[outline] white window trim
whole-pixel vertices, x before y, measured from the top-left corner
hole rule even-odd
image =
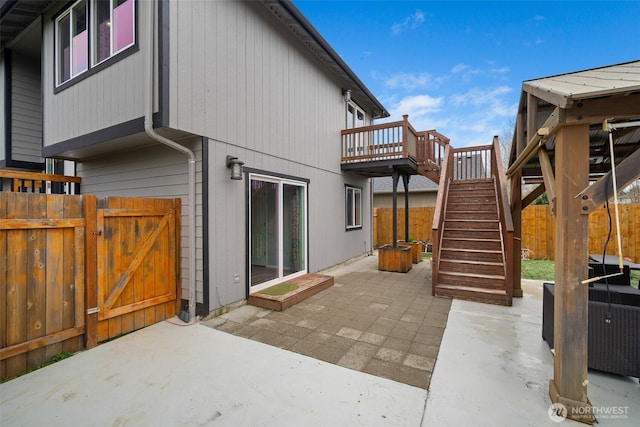
[[[362,220],[362,189],[358,187],[349,185],[345,185],[345,226],[347,230],[361,229],[363,227]],[[358,219],[356,216],[357,209],[356,208],[357,200],[359,200],[359,207],[360,216]],[[353,209],[349,213],[349,198],[351,198],[352,203],[351,205]],[[356,197],[356,193],[360,195],[359,199]],[[349,225],[350,220],[353,225]]]
[[[109,56],[100,61],[97,61],[97,49],[94,48],[92,43],[98,38],[96,20],[97,7],[95,5],[96,0],[88,0],[91,4],[91,17],[90,15],[91,22],[90,33],[92,37],[89,43],[91,52],[91,63],[92,67],[98,66],[116,55],[132,46],[136,44],[135,35],[135,27],[134,30],[134,35],[132,43],[122,48],[118,51],[114,53],[114,42],[115,32],[111,29],[109,36]],[[112,1],[110,1],[109,18],[109,22],[113,23],[113,12],[114,10]],[[133,11],[133,21],[135,26],[136,20],[136,9],[134,4]]]
[[[83,70],[76,74],[73,74],[74,55],[73,42],[73,19],[75,14],[74,10],[77,5],[84,0],[78,0],[71,5],[61,14],[55,19],[54,34],[56,35],[56,42],[54,47],[55,67],[55,75],[56,87],[60,86],[70,81],[88,71],[89,67],[88,60],[87,65]],[[69,47],[69,77],[67,80],[61,81],[62,77],[60,74],[60,60],[61,62],[59,46],[60,41],[57,37],[59,34],[60,22],[67,17],[69,17],[69,25],[68,32],[70,42]],[[86,0],[87,2],[85,13],[85,20],[87,28],[85,31],[89,31],[89,15],[87,10],[89,7],[90,0]]]

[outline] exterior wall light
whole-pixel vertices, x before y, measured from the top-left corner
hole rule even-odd
[[[347,90],[343,90],[343,93],[344,101],[347,102],[351,101],[351,90],[349,89],[345,89]]]
[[[242,171],[242,167],[244,162],[240,160],[236,157],[229,155],[225,158],[227,159],[226,166],[231,169],[231,173],[230,178],[232,180],[242,180],[243,178]]]

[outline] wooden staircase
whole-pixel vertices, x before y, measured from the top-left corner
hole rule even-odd
[[[512,228],[508,205],[504,205],[507,199],[503,195],[499,176],[489,171],[499,171],[500,167],[475,168],[479,171],[472,176],[456,177],[449,166],[461,162],[451,155],[450,162],[445,161],[438,199],[434,221],[434,253],[432,279],[434,295],[509,306],[512,304],[512,285],[511,275],[513,258],[511,254],[513,241]]]

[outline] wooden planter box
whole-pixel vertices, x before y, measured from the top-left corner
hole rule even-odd
[[[378,250],[378,258],[379,270],[405,273],[412,269],[412,248],[408,246],[400,246],[394,247],[391,245],[383,245]]]
[[[397,243],[400,246],[407,247],[411,247],[412,257],[412,263],[415,264],[421,262],[422,258],[422,251],[423,245],[420,243],[409,243],[402,241]]]

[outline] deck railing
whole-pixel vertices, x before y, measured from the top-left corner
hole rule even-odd
[[[492,158],[492,144],[485,146],[479,146],[466,148],[462,148],[453,150],[453,161],[451,165],[452,169],[452,180],[486,179],[491,177],[493,173]]]
[[[0,169],[0,191],[7,192],[25,192],[36,193],[59,194],[80,194],[80,188],[81,178],[74,176],[56,175],[37,172],[29,172],[5,169]]]
[[[434,130],[417,132],[408,121],[408,116],[404,115],[403,120],[399,121],[355,128],[341,130],[342,144],[341,163],[354,163],[406,158],[413,159],[419,166],[423,166],[428,170],[439,170],[444,154],[444,149],[450,140]]]

